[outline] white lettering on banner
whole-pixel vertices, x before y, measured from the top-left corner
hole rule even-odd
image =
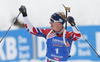
[[[27,43],[27,39],[26,38],[22,38],[22,36],[18,36],[19,43]]]
[[[79,51],[79,56],[90,56],[91,55],[90,50],[91,49],[88,49],[85,51],[81,49],[77,50]]]
[[[30,49],[29,46],[20,46],[19,44],[19,50],[22,51],[26,51]]]
[[[6,38],[6,49],[7,53],[6,51],[7,55],[7,59],[9,60],[12,60],[16,58],[17,56],[17,55],[16,42],[15,38],[13,37],[10,37]]]
[[[91,54],[89,46],[86,42],[81,43],[83,42],[80,40],[84,40],[85,39],[81,37],[79,40],[81,41],[79,42],[78,43],[78,53],[79,51],[78,55],[81,56],[90,56]],[[87,40],[87,36],[85,35],[84,36]],[[85,49],[85,50],[84,51],[84,49]]]
[[[78,47],[83,48],[85,48],[89,47],[88,43],[82,43],[78,42]]]
[[[30,56],[29,52],[23,53],[24,52],[19,52],[19,58],[22,59],[29,58]]]
[[[96,32],[96,49],[98,54],[100,55],[100,32]]]
[[[19,44],[18,47],[19,45],[19,57],[20,59],[24,59],[27,58],[25,59],[30,58],[29,49],[30,49],[28,45],[26,45],[27,43],[27,39],[22,37],[23,36],[18,36],[18,40]]]
[[[46,40],[44,38],[38,37],[38,44],[37,42],[38,46],[38,49],[37,47],[38,53],[38,57],[40,58],[45,57],[46,51]],[[42,48],[44,45],[44,49]],[[44,44],[43,45],[43,43],[44,43]]]
[[[0,44],[0,59],[2,60],[6,60],[6,58],[5,54],[3,50],[4,41],[5,37]],[[1,38],[0,37],[0,39],[1,39]]]
[[[0,54],[1,60],[11,60],[16,58],[17,56],[16,41],[14,37],[5,37],[7,38],[3,38],[5,39],[1,41],[3,42],[0,43]],[[3,49],[2,49],[5,41],[6,41],[6,51],[5,54]]]
[[[16,39],[13,37],[5,37],[0,44],[0,60],[14,60],[18,58],[19,59],[29,59],[30,58],[30,54],[29,50],[30,50],[29,44],[27,44],[27,38],[23,38],[22,36],[18,36],[18,45]]]

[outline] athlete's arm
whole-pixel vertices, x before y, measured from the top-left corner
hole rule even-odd
[[[71,40],[76,41],[81,37],[81,35],[79,31],[75,28],[76,25],[73,17],[71,16],[70,15],[67,19],[70,24],[71,25],[73,30],[70,34],[70,36]]]
[[[33,26],[29,21],[27,16],[25,17],[24,18],[24,23],[27,30],[29,32],[34,35],[46,38],[47,35],[50,30],[51,29],[40,29],[36,27]]]
[[[73,41],[77,41],[81,36],[80,32],[74,27],[72,27],[73,31],[71,32],[70,33],[70,37]]]

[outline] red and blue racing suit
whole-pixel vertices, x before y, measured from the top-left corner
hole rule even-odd
[[[46,57],[52,60],[61,61],[67,61],[70,51],[72,43],[72,41],[76,41],[80,38],[78,37],[81,37],[80,31],[79,33],[76,29],[77,28],[72,27],[73,29],[73,31],[72,32],[66,31],[65,34],[66,47],[63,40],[63,31],[61,34],[57,35],[56,35],[54,31],[51,31],[51,29],[40,29],[32,26],[30,22],[28,21],[28,17],[24,17],[24,20],[25,26],[28,32],[29,32],[34,35],[38,36],[43,37],[46,39],[47,39],[46,45],[47,43],[47,48]],[[48,34],[49,32],[49,36]]]

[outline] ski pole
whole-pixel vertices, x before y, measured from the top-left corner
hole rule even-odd
[[[13,21],[11,25],[8,29],[4,35],[1,39],[0,42],[1,42],[8,32],[14,23],[21,13],[20,11],[19,13],[15,19]]]
[[[97,53],[91,45],[87,40],[82,34],[76,26],[75,27],[81,34],[84,39],[92,49],[96,54],[100,59],[100,57],[98,53]]]
[[[66,13],[66,17],[65,28],[67,31],[67,12],[70,12],[70,7],[66,7],[62,4],[65,9]],[[71,56],[68,50],[67,46],[66,46],[68,54],[69,55],[68,58],[71,57]],[[64,41],[65,46],[66,44],[65,39]],[[65,30],[64,33],[65,35]],[[64,35],[63,37],[65,37]]]

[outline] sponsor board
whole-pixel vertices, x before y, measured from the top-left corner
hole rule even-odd
[[[5,37],[0,44],[0,62],[9,62],[14,61],[25,60],[29,60],[33,59],[33,47],[32,43],[33,45],[32,40],[32,36],[29,32],[28,34],[25,28],[22,29],[14,30],[9,31]],[[0,38],[2,38],[6,31],[0,31]]]

